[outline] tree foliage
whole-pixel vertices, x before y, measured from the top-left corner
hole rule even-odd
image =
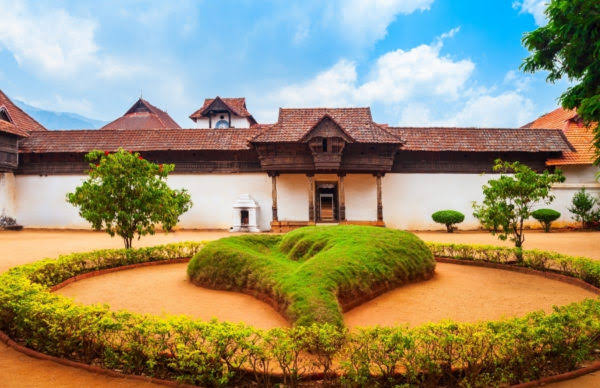
[[[551,209],[538,209],[532,212],[532,217],[539,221],[543,228],[546,233],[550,232],[552,222],[561,217],[561,213],[555,210]]]
[[[484,199],[482,203],[473,203],[475,217],[479,219],[483,226],[492,230],[492,234],[497,234],[501,240],[511,239],[517,249],[521,249],[525,238],[523,233],[524,221],[531,217],[533,206],[542,201],[548,204],[555,198],[551,192],[551,184],[564,181],[564,176],[560,170],[553,173],[546,171],[542,173],[537,173],[527,166],[517,162],[504,162],[497,158],[494,167],[494,172],[509,173],[511,175],[502,175],[497,179],[489,180],[487,184],[483,186]]]
[[[600,128],[598,124],[600,120],[600,0],[550,0],[546,12],[548,24],[524,35],[523,41],[524,45],[532,54],[524,60],[521,67],[525,72],[548,71],[547,81],[554,82],[566,77],[574,83],[558,98],[565,109],[577,109],[578,115],[588,124],[594,123],[593,128],[595,136],[594,143],[597,155],[596,164],[600,164]]]
[[[447,233],[451,233],[457,228],[453,225],[463,222],[465,216],[460,212],[453,210],[442,210],[436,212],[432,214],[432,218],[434,222],[446,225]]]
[[[598,199],[595,198],[586,191],[584,187],[573,196],[571,205],[568,210],[572,213],[575,220],[581,222],[583,228],[589,227],[600,220],[600,209],[595,209],[596,204],[598,203]]]
[[[156,225],[160,224],[163,230],[169,231],[177,224],[179,217],[192,206],[190,197],[186,190],[172,190],[166,183],[167,175],[175,169],[173,164],[156,164],[144,159],[138,154],[120,149],[114,153],[95,150],[87,154],[86,158],[90,163],[89,177],[73,192],[67,194],[67,201],[80,209],[78,214],[91,223],[94,230],[104,230],[112,236],[117,235],[123,238],[126,248],[130,248],[135,235],[140,236],[148,234],[154,234]]]

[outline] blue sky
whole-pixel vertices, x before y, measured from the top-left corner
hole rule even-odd
[[[393,125],[519,126],[556,107],[556,99],[569,84],[565,81],[553,85],[545,83],[545,74],[522,74],[519,65],[528,52],[521,45],[522,34],[544,24],[544,0],[424,0],[184,1],[36,1],[0,0],[4,16],[0,26],[0,88],[10,96],[44,109],[75,112],[95,119],[111,120],[121,115],[140,95],[167,111],[185,128],[193,125],[187,116],[201,105],[206,96],[246,97],[248,107],[260,123],[275,121],[279,106],[371,106],[375,120]]]

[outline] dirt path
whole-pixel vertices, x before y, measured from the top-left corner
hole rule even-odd
[[[125,309],[142,313],[163,314],[181,314],[204,320],[215,318],[225,321],[242,322],[261,328],[289,327],[288,322],[269,305],[251,296],[234,292],[212,290],[195,286],[188,279],[186,273],[187,263],[147,267],[111,273],[73,283],[57,292],[73,298],[78,302],[86,304],[106,303],[115,309]]]
[[[347,312],[344,317],[346,325],[350,327],[379,325],[386,326],[407,324],[412,326],[449,319],[460,321],[496,320],[505,317],[521,316],[537,310],[551,311],[553,305],[563,305],[589,298],[597,297],[593,293],[572,285],[538,276],[486,268],[451,264],[437,263],[434,277],[428,281],[411,284],[384,294]]]
[[[111,378],[45,361],[34,359],[12,350],[0,343],[0,386],[5,387],[114,387],[144,387],[153,385],[123,379]],[[45,257],[55,257],[59,254],[105,248],[121,248],[121,240],[112,239],[104,233],[67,231],[23,231],[21,232],[0,232],[0,272],[14,266],[38,260]],[[545,234],[534,232],[527,234],[526,247],[553,250],[567,254],[587,256],[600,259],[600,233],[586,233],[574,232]],[[179,231],[168,235],[160,234],[147,237],[134,243],[135,246],[147,246],[179,241],[214,239],[230,235],[226,232]],[[502,245],[501,241],[485,233],[475,233],[471,232],[450,234],[433,232],[417,233],[427,241],[452,241],[457,242]],[[600,386],[600,374],[586,376],[566,383],[562,387],[589,386]]]

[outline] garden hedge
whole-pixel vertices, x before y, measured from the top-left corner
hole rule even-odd
[[[428,324],[416,328],[394,327],[366,328],[352,331],[329,324],[297,325],[290,329],[260,330],[246,325],[215,321],[203,322],[183,316],[156,316],[109,310],[108,306],[75,304],[71,299],[49,292],[49,288],[73,276],[91,271],[130,264],[192,256],[202,247],[203,243],[184,243],[133,250],[108,250],[62,256],[56,260],[47,260],[15,268],[0,276],[0,329],[19,342],[40,352],[134,374],[151,376],[207,386],[229,386],[241,384],[268,386],[281,381],[292,386],[311,378],[351,386],[388,386],[398,384],[411,384],[423,386],[485,386],[517,383],[571,370],[592,357],[600,335],[600,301],[588,300],[557,308],[550,314],[536,312],[523,317],[491,322],[466,323],[446,322]],[[536,251],[524,251],[524,266],[562,272],[596,285],[600,285],[600,264],[590,259]],[[434,255],[466,260],[490,261],[509,264],[515,261],[514,250],[507,248],[442,244],[429,244]]]

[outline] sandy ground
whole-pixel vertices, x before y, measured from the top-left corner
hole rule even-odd
[[[448,319],[463,321],[488,320],[521,315],[537,310],[551,311],[553,305],[562,305],[588,298],[594,298],[595,294],[572,285],[536,276],[485,268],[445,264],[438,264],[435,276],[430,280],[402,287],[387,293],[346,313],[345,320],[348,327],[407,324],[411,326]],[[268,305],[249,296],[237,293],[211,290],[194,286],[186,278],[186,264],[169,265],[141,268],[109,274],[76,282],[58,291],[62,295],[74,298],[78,302],[87,304],[106,303],[116,309],[126,309],[143,313],[155,313],[186,314],[195,318],[208,319],[215,317],[221,320],[238,322],[242,321],[258,327],[266,328],[287,326],[286,321]],[[151,293],[148,289],[148,284],[152,284]]]
[[[104,387],[108,386],[123,387],[144,387],[152,385],[123,379],[111,378],[41,360],[31,358],[0,344],[0,387]],[[55,257],[59,254],[105,248],[117,248],[122,246],[120,239],[112,238],[103,233],[68,231],[26,231],[19,232],[0,232],[0,272],[16,265],[27,263],[46,257]],[[600,233],[570,232],[545,234],[531,231],[527,236],[526,247],[557,251],[565,254],[589,256],[600,260]],[[138,241],[134,242],[134,246],[147,246],[179,241],[214,239],[230,235],[226,232],[180,231],[173,233],[145,237]],[[451,234],[439,232],[416,233],[428,241],[449,241],[471,243],[501,245],[501,241],[485,233],[468,232]],[[557,385],[565,387],[600,386],[600,374],[585,376],[579,379]],[[383,303],[376,300],[369,303]]]
[[[382,325],[387,326],[407,324],[411,326],[448,319],[463,321],[495,320],[505,317],[521,316],[536,310],[552,311],[552,305],[563,305],[589,298],[596,298],[595,294],[572,285],[538,276],[486,268],[437,263],[434,277],[427,281],[412,284],[393,290],[347,312],[344,317],[346,325],[350,327]]]
[[[225,321],[242,322],[261,328],[288,327],[289,323],[269,305],[245,294],[207,289],[195,286],[187,278],[186,272],[187,264],[173,264],[140,268],[112,273],[75,282],[57,292],[61,294],[70,297],[83,304],[106,303],[115,309],[125,309],[142,313],[163,314],[181,314],[204,320],[215,318]]]

